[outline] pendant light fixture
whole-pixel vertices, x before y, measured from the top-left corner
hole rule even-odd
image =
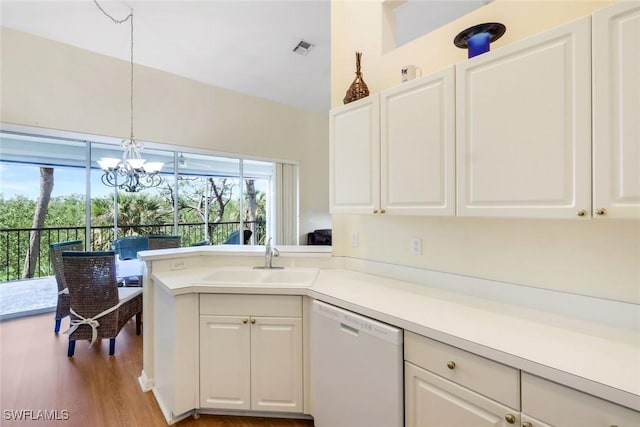
[[[134,123],[133,110],[134,88],[133,60],[134,46],[134,21],[133,10],[123,20],[117,20],[111,16],[94,0],[94,2],[101,12],[115,23],[119,25],[129,20],[130,24],[130,138],[122,141],[123,154],[121,158],[102,158],[96,162],[104,172],[102,179],[103,184],[121,189],[127,192],[135,192],[145,189],[159,186],[162,182],[162,177],[158,174],[163,166],[163,162],[146,162],[141,153],[143,146],[142,142],[134,140]]]

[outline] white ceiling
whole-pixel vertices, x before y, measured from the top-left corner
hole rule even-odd
[[[134,62],[206,83],[308,110],[327,114],[330,104],[330,0],[305,0],[293,1],[253,0],[249,1],[227,0],[194,1],[190,0],[157,1],[143,0],[117,1],[98,1],[104,10],[118,20],[127,16],[131,7],[134,11]],[[128,61],[130,56],[130,27],[128,22],[117,25],[99,11],[93,0],[60,1],[52,0],[29,1],[0,0],[0,25]],[[302,38],[315,45],[308,55],[302,56],[291,51]]]

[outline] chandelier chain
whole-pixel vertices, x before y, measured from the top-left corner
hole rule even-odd
[[[100,5],[97,0],[93,0],[98,9],[114,23],[119,24],[129,21],[130,25],[130,139],[122,141],[123,152],[121,161],[115,158],[103,158],[97,161],[103,171],[102,181],[106,186],[114,187],[116,192],[120,189],[131,193],[145,189],[159,186],[163,181],[160,171],[162,167],[162,162],[147,162],[142,158],[140,153],[143,147],[142,143],[134,140],[134,120],[133,116],[134,106],[134,22],[133,9],[124,19],[118,20],[107,13]],[[118,177],[122,178],[124,182],[119,181]]]
[[[133,109],[134,104],[133,100],[134,84],[134,74],[133,70],[134,58],[134,23],[133,10],[124,18],[120,20],[116,19],[104,10],[100,5],[97,0],[93,0],[95,4],[101,12],[115,23],[117,24],[121,24],[129,20],[130,22],[130,135],[131,143],[135,145],[134,138]]]

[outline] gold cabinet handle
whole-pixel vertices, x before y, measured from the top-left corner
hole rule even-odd
[[[251,320],[251,324],[255,324],[256,323],[256,319],[252,318]]]
[[[596,210],[596,214],[600,216],[605,216],[607,214],[607,210],[604,208],[600,208]]]
[[[249,323],[248,322],[248,319],[244,318],[246,319],[243,319],[242,323],[245,324]]]
[[[579,210],[578,210],[576,214],[578,215],[576,216],[582,217],[586,216],[587,212],[585,209],[581,209]]]
[[[516,417],[514,415],[510,414],[506,414],[505,416],[505,420],[510,424],[514,424],[516,420]]]
[[[447,367],[452,370],[455,369],[456,365],[457,364],[453,361],[448,361],[447,363]]]
[[[528,422],[523,422],[522,425],[522,427],[533,427],[532,423]]]

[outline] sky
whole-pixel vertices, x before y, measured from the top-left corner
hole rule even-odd
[[[39,166],[0,163],[0,192],[5,200],[13,198],[19,194],[35,201],[38,197],[39,191]],[[52,193],[52,197],[74,194],[85,194],[85,170],[80,168],[54,167],[54,185]],[[105,186],[101,181],[102,171],[97,169],[92,169],[92,197],[103,197],[113,194],[113,188]],[[256,180],[256,189],[263,192],[267,192],[265,180]]]
[[[0,163],[0,191],[5,199],[10,199],[18,195],[23,195],[32,200],[37,199],[39,192],[39,167],[13,164],[6,164]],[[74,194],[85,194],[86,190],[85,185],[85,173],[84,169],[56,167],[54,171],[54,184],[52,197]],[[113,189],[104,185],[100,182],[101,171],[97,170],[92,170],[92,197],[100,197],[112,194]]]

